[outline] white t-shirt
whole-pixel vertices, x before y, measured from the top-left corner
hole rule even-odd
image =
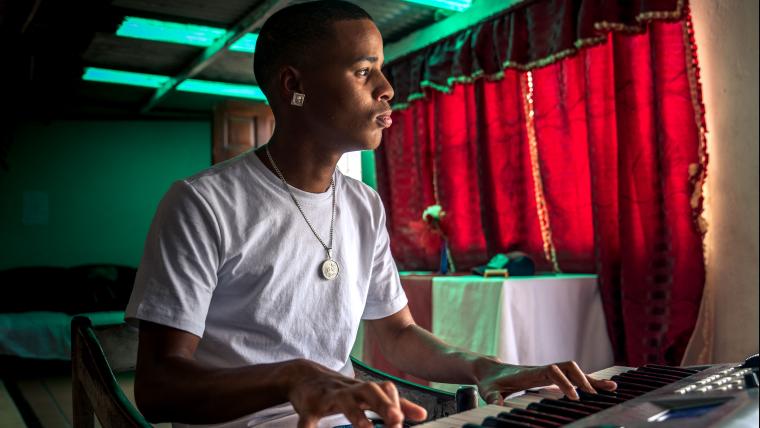
[[[201,338],[195,356],[198,361],[218,367],[235,367],[305,358],[349,376],[353,375],[349,356],[361,319],[377,319],[392,315],[408,304],[390,251],[383,206],[379,197],[369,186],[335,171],[336,208],[332,256],[340,266],[339,276],[332,281],[321,278],[319,268],[327,253],[313,234],[279,178],[266,167],[252,150],[241,156],[208,169],[190,178],[174,183],[160,203],[150,229],[132,295],[126,311],[126,321],[144,320],[184,330]],[[328,246],[332,206],[332,191],[316,194],[290,187],[316,231]],[[286,404],[234,421],[235,426],[250,426],[293,410]]]

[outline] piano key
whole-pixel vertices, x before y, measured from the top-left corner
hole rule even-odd
[[[597,379],[609,379],[613,376],[621,373],[630,371],[635,369],[634,367],[620,366],[613,366],[590,374],[589,374],[592,378]]]
[[[513,421],[492,416],[490,416],[485,418],[481,425],[485,427],[500,428],[530,428],[534,427],[531,424],[523,422]]]
[[[556,415],[552,415],[539,412],[533,410],[523,409],[514,409],[509,412],[514,414],[530,416],[555,422],[562,424],[568,424],[574,421],[573,419],[562,416]]]
[[[593,400],[585,399],[580,399],[579,403],[586,404],[592,406],[594,406],[600,409],[605,409],[611,407],[612,407],[617,404],[615,403],[605,402]],[[564,397],[559,400],[566,401],[573,401],[566,397]]]
[[[658,387],[653,387],[632,382],[618,378],[615,378],[614,381],[618,384],[618,388],[622,390],[626,390],[636,392],[637,390],[641,394],[655,390]]]
[[[648,374],[632,372],[625,372],[615,376],[625,379],[629,379],[634,382],[643,383],[659,387],[672,383],[672,382],[664,380]]]
[[[498,418],[517,421],[524,422],[544,428],[553,428],[562,426],[562,423],[553,422],[543,418],[534,417],[534,416],[521,415],[514,413],[502,412],[497,415]]]
[[[635,391],[623,389],[620,389],[615,391],[615,396],[622,399],[626,400],[630,400],[635,398],[641,395],[643,395],[643,392],[639,391]]]
[[[597,412],[599,409],[589,406],[583,404],[578,401],[566,400],[567,401],[548,399],[544,399],[540,403],[553,405],[570,409],[585,413],[589,415]]]
[[[667,376],[671,379],[675,379],[679,380],[684,378],[690,376],[690,374],[685,374],[680,372],[676,372],[660,368],[654,367],[639,367],[636,371],[643,373],[649,373],[658,374],[662,376]]]
[[[596,394],[594,394],[580,390],[578,392],[581,400],[591,400],[596,401],[607,402],[613,404],[619,404],[627,401],[627,400],[618,396],[614,393],[609,392],[605,391],[600,391]]]
[[[526,408],[530,410],[535,410],[539,412],[558,415],[567,417],[575,420],[580,419],[588,415],[587,413],[569,409],[549,404],[539,403],[532,403]]]
[[[530,390],[526,391],[525,395],[532,396],[539,396],[543,398],[560,398],[564,396],[564,393],[558,388],[552,387],[550,388],[544,388],[537,390]]]
[[[699,373],[700,370],[684,368],[685,367],[678,367],[661,365],[653,364],[646,364],[641,367],[648,368],[656,368],[670,371],[674,372],[678,372],[686,374],[687,376],[694,374]]]
[[[670,383],[679,381],[684,378],[678,376],[674,376],[658,372],[646,371],[637,371],[631,372],[635,374],[640,374],[652,376],[662,380],[670,382]]]
[[[509,400],[505,400],[504,405],[505,407],[516,408],[526,408],[530,404],[537,402],[539,402],[547,397],[537,394],[527,393],[523,395]]]
[[[480,421],[489,416],[493,416],[499,412],[504,410],[504,407],[495,405],[490,405],[483,407],[481,407],[452,415],[448,418],[455,420],[462,420],[460,425],[467,422],[471,422],[475,420]]]

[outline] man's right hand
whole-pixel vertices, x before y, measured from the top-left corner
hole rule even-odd
[[[299,416],[298,428],[314,428],[322,417],[335,414],[343,414],[355,428],[372,428],[372,424],[364,414],[364,410],[371,410],[381,416],[386,427],[401,427],[404,419],[420,421],[428,417],[425,409],[405,399],[399,397],[398,392],[394,384],[390,382],[375,383],[362,381],[344,376],[313,362],[300,359],[297,379],[290,388],[288,397]]]

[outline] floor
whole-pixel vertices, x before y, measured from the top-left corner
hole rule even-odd
[[[4,382],[0,382],[0,426],[9,428],[26,427],[26,426],[21,416],[6,387]]]
[[[0,382],[0,427],[5,428],[72,428],[72,410],[71,379],[69,375],[63,374],[48,374],[43,377],[35,378],[29,378]],[[134,403],[133,382],[133,375],[119,375],[117,379],[128,398]],[[23,415],[25,405],[30,412],[25,421]],[[170,427],[170,424],[157,424],[156,427]],[[95,426],[101,427],[96,417]],[[14,401],[13,396],[22,398]]]

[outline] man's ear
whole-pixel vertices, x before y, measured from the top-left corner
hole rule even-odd
[[[291,66],[282,66],[278,75],[278,93],[281,99],[285,104],[289,103],[294,92],[304,93],[300,73],[297,69]]]

